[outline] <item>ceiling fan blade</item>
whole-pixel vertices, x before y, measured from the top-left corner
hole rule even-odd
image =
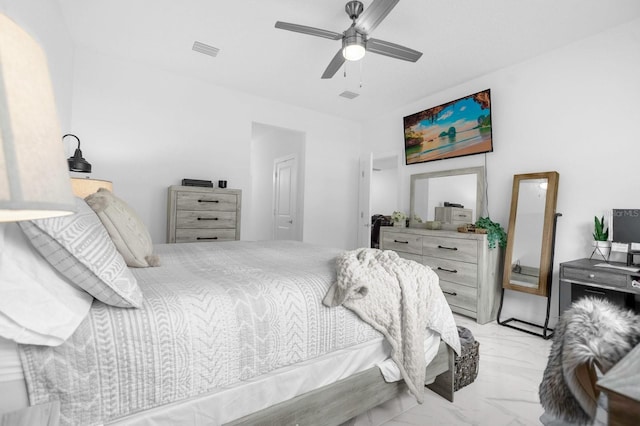
[[[401,45],[377,39],[371,38],[366,41],[366,51],[375,53],[411,62],[415,62],[422,56],[422,52],[417,51]]]
[[[338,71],[345,61],[342,51],[342,49],[340,49],[333,58],[324,72],[321,79],[329,79],[333,77],[337,71]]]
[[[342,38],[343,34],[317,28],[306,26],[290,23],[280,21],[276,21],[275,28],[302,33],[305,34],[326,38],[334,40],[338,40]]]
[[[360,16],[356,19],[355,24],[356,29],[367,34],[374,30],[390,12],[395,7],[399,0],[374,0],[372,4],[363,11]]]

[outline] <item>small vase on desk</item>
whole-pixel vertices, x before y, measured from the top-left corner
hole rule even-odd
[[[397,222],[393,222],[393,226],[396,227],[406,227],[406,221],[401,221]]]
[[[611,250],[611,241],[593,241],[592,245],[595,247],[592,253],[591,258],[593,258],[595,254],[597,257],[602,257],[603,260],[607,261],[609,258]]]

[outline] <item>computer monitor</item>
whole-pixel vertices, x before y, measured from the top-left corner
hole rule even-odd
[[[613,209],[612,214],[612,220],[610,226],[612,230],[612,241],[615,243],[627,244],[627,264],[635,263],[634,256],[640,256],[640,209]]]

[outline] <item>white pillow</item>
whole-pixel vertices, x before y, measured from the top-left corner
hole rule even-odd
[[[143,296],[135,278],[118,252],[101,222],[92,209],[80,198],[76,198],[76,214],[53,218],[19,222],[20,226],[34,246],[52,266],[77,286],[82,288],[99,300],[107,304],[119,307],[139,307],[142,303]]]
[[[0,336],[24,344],[56,346],[64,342],[76,329],[88,313],[94,297],[84,291],[73,286],[50,265],[33,247],[16,223],[0,223]]]
[[[127,265],[131,267],[146,267],[159,265],[159,260],[157,256],[152,254],[153,248],[151,237],[143,221],[131,207],[125,202],[111,193],[108,189],[100,188],[97,192],[86,197],[85,201],[96,213],[103,224],[119,252],[123,257]]]

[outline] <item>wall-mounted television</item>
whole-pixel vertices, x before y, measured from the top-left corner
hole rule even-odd
[[[484,153],[493,151],[492,136],[490,88],[483,91],[418,112],[404,117],[405,160],[407,165],[463,156]]]

